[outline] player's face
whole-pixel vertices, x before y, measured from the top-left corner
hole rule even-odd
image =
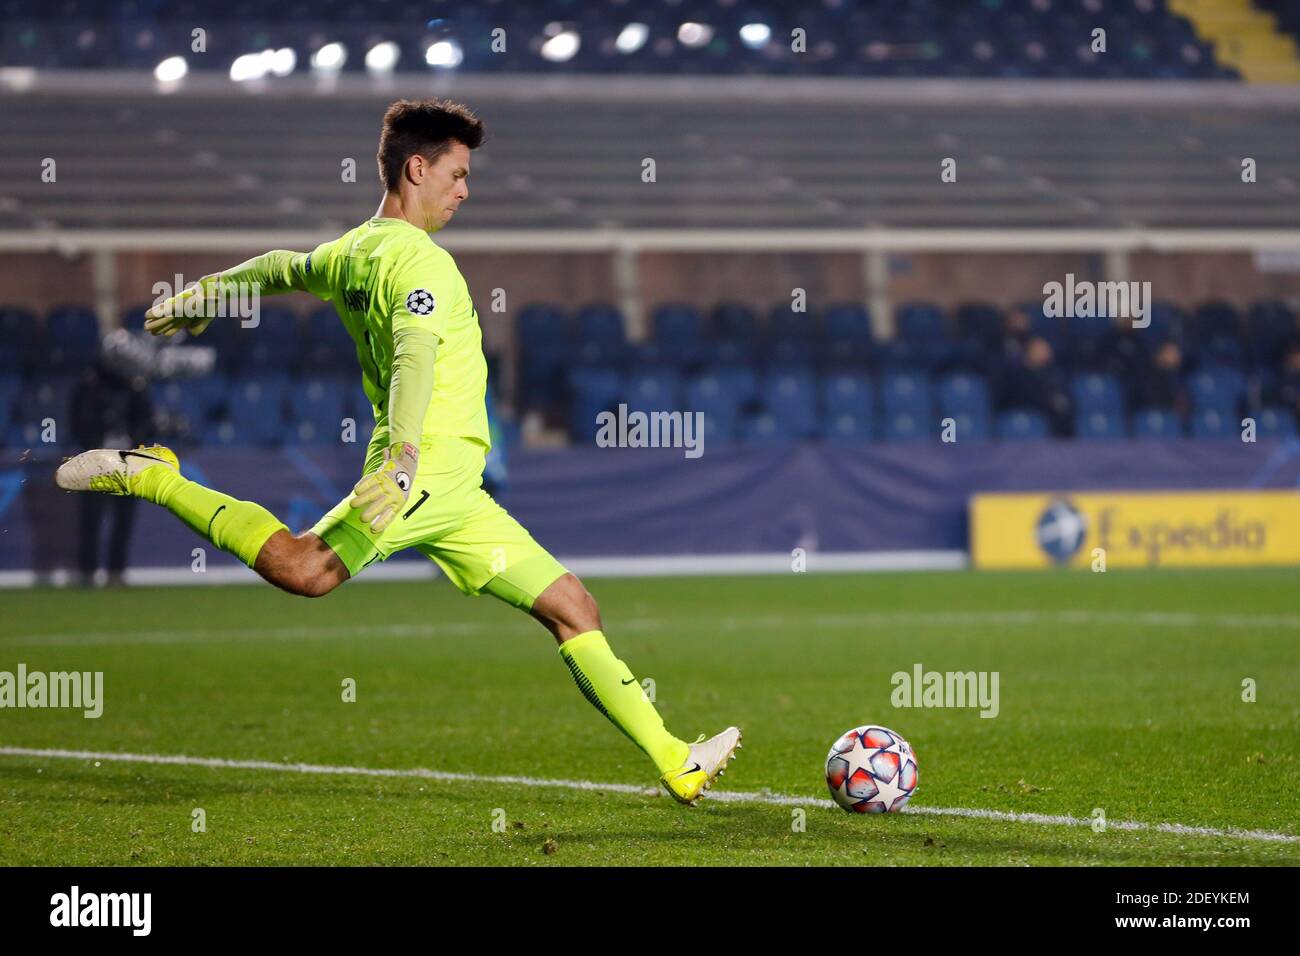
[[[421,207],[431,232],[440,229],[450,221],[461,204],[467,199],[469,194],[467,181],[470,171],[470,149],[463,144],[457,142],[435,162],[421,184]]]

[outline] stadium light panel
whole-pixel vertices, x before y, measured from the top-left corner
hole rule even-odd
[[[574,30],[562,30],[543,43],[540,51],[543,58],[552,62],[564,62],[570,60],[577,53],[581,43],[579,35]]]
[[[163,83],[170,83],[178,81],[188,73],[188,64],[182,56],[173,56],[165,59],[156,66],[154,74],[156,80]]]
[[[453,68],[459,65],[463,60],[463,52],[459,43],[454,40],[440,40],[427,47],[425,59],[427,64],[434,67]]]
[[[332,42],[324,45],[312,54],[311,65],[313,69],[329,72],[340,70],[346,61],[346,49],[342,43]]]
[[[393,70],[400,56],[400,49],[396,43],[391,41],[384,41],[373,46],[366,54],[365,63],[367,69],[376,72],[388,72]]]
[[[275,75],[281,77],[289,75],[295,67],[297,62],[296,52],[291,48],[282,48],[272,51],[267,50],[264,55],[267,60],[269,71]]]
[[[750,49],[760,49],[768,44],[771,38],[771,30],[768,25],[761,23],[747,23],[740,28],[739,35],[743,44]]]
[[[679,42],[688,47],[697,48],[707,45],[711,40],[714,33],[713,28],[706,24],[688,21],[681,24],[677,34]]]
[[[650,30],[646,24],[637,22],[626,24],[620,32],[615,42],[616,48],[620,53],[629,54],[634,53],[643,47],[647,41]]]

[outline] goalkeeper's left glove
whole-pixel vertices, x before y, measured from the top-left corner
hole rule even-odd
[[[149,309],[145,314],[145,330],[155,335],[170,336],[183,329],[193,335],[201,334],[220,311],[220,274],[213,274],[202,278],[196,283]]]
[[[379,469],[363,477],[354,487],[350,507],[360,510],[361,521],[369,525],[375,534],[383,533],[407,501],[417,471],[419,451],[413,443],[404,442],[396,444],[385,450],[383,463]]]

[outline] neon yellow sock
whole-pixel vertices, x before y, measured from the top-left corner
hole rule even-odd
[[[133,479],[133,491],[137,496],[156,503],[169,510],[197,533],[219,548],[236,556],[251,568],[264,544],[276,531],[288,528],[267,510],[254,502],[238,500],[188,479],[166,467],[156,466],[144,470]]]
[[[689,753],[688,745],[667,732],[660,716],[625,663],[615,657],[602,632],[596,630],[583,633],[560,644],[559,651],[580,689],[589,702],[644,751],[657,766],[661,774],[679,767],[684,763]]]

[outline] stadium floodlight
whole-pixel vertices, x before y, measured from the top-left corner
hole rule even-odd
[[[576,31],[569,29],[561,29],[543,43],[540,50],[541,56],[545,59],[552,62],[564,62],[570,60],[579,50],[581,43],[580,38]]]
[[[269,68],[269,63],[263,53],[251,53],[241,55],[235,59],[230,68],[230,79],[237,82],[242,82],[260,79],[265,76]]]
[[[291,48],[282,48],[272,51],[264,51],[269,71],[273,74],[281,77],[289,75],[295,67],[297,62],[296,52]]]
[[[310,62],[313,69],[324,72],[334,72],[340,70],[346,61],[346,47],[340,42],[331,42],[322,46],[313,53]]]
[[[390,41],[382,41],[369,49],[365,58],[365,65],[368,70],[381,73],[389,72],[393,70],[400,56],[400,49],[397,43]]]
[[[647,41],[649,34],[649,29],[646,24],[638,22],[626,24],[619,34],[615,43],[616,48],[620,53],[627,54],[634,53],[643,47]]]
[[[427,48],[425,58],[427,64],[434,67],[453,68],[459,65],[463,60],[463,52],[459,43],[455,40],[447,39],[435,42]]]
[[[766,46],[771,38],[771,30],[769,26],[762,23],[753,22],[744,24],[739,31],[740,39],[745,46],[751,49],[760,49]]]
[[[706,24],[688,21],[683,23],[679,27],[677,35],[679,42],[688,47],[697,48],[707,45],[712,39],[714,32],[712,27]]]
[[[163,83],[171,83],[176,82],[183,78],[188,72],[188,64],[182,56],[172,56],[161,61],[155,68],[154,75],[157,81]]]

